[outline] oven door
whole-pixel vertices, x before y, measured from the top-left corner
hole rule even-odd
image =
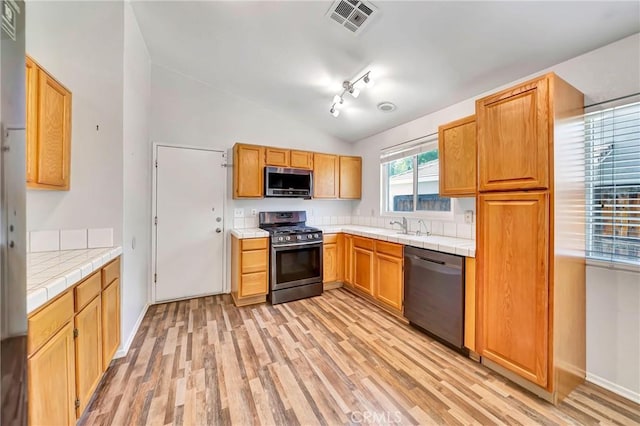
[[[314,243],[295,243],[278,246],[272,246],[271,251],[271,291],[284,289],[322,281],[323,255],[323,247],[322,242],[316,242]]]

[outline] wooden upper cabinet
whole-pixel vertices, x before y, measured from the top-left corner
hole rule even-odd
[[[550,129],[549,80],[551,76],[545,76],[476,101],[479,180],[479,192],[494,191],[536,189],[549,189],[549,171],[551,138]]]
[[[313,168],[314,173],[313,180],[313,198],[338,198],[339,192],[339,158],[335,155],[314,153],[313,163],[314,161]]]
[[[26,58],[27,128],[27,183],[30,188],[61,190],[68,190],[70,185],[71,115],[71,108],[72,96],[70,91],[57,81],[41,67],[36,64],[32,59]]]
[[[286,149],[273,148],[267,147],[265,150],[265,165],[269,166],[282,167],[290,167],[290,151]]]
[[[233,198],[261,198],[264,193],[264,168],[265,148],[261,146],[242,144],[235,144],[234,151],[233,165],[234,169],[233,188],[234,189]]]
[[[339,197],[345,199],[360,199],[362,190],[362,157],[340,156],[339,161]]]
[[[28,389],[28,425],[44,425],[48,424],[63,425],[76,425],[76,415],[74,407],[76,382],[75,381],[75,362],[73,328],[73,324],[69,322],[59,331],[40,349],[28,359],[27,365]]]
[[[439,127],[439,192],[441,196],[455,197],[460,196],[475,196],[476,192],[477,157],[476,152],[476,123],[474,115],[443,125]]]
[[[313,169],[313,153],[305,151],[301,151],[291,150],[290,153],[290,168],[307,169]]]
[[[549,367],[549,240],[550,236],[549,217],[549,196],[547,192],[512,192],[510,193],[480,194],[478,201],[479,208],[478,223],[481,235],[490,237],[478,239],[478,339],[476,346],[480,355],[543,387],[547,387]]]
[[[38,127],[37,119],[38,115],[38,93],[39,75],[38,67],[31,58],[27,57],[26,60],[26,115],[26,137],[27,141],[26,156],[26,173],[27,183],[34,184],[37,180],[37,173]]]

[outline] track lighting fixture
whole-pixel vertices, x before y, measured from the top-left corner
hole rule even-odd
[[[370,77],[370,71],[367,71],[366,73],[352,82],[348,81],[349,80],[343,82],[343,90],[341,94],[335,95],[333,99],[333,103],[330,109],[330,113],[335,117],[338,117],[339,113],[339,108],[342,108],[344,105],[344,97],[345,93],[349,93],[353,98],[357,98],[360,93],[362,85],[364,84],[364,87],[373,87],[373,81]],[[362,81],[357,88],[356,85],[357,83],[361,82]]]

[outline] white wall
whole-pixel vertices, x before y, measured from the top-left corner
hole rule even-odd
[[[363,155],[363,197],[356,209],[368,213],[373,210],[377,213],[379,206],[379,153],[382,148],[436,132],[438,125],[473,114],[475,110],[475,99],[508,87],[545,72],[552,71],[583,92],[586,105],[640,92],[640,33],[629,37],[523,78],[417,119],[359,141],[355,145],[356,155]],[[587,271],[587,363],[588,377],[599,384],[640,400],[640,335],[639,331],[640,305],[638,298],[640,283],[640,273],[630,272],[619,272],[589,267]],[[463,205],[470,205],[473,200],[463,199]]]
[[[628,398],[640,403],[640,273],[621,270],[611,270],[605,267],[589,265],[587,271],[587,379],[615,391]]]
[[[159,66],[152,65],[151,138],[153,142],[180,145],[201,146],[227,151],[237,142],[286,147],[307,150],[343,154],[351,154],[353,148],[348,144],[290,118],[268,109]],[[347,216],[351,214],[353,201],[297,200],[232,200],[229,189],[227,207],[226,226],[231,227],[233,223],[233,207],[243,207],[248,217],[252,208],[263,210],[311,209],[316,216],[330,215]]]
[[[151,254],[151,206],[149,195],[151,188],[151,150],[149,144],[149,125],[151,69],[150,57],[130,3],[126,2],[124,8],[124,48],[123,71],[123,236],[123,253],[121,299],[121,319],[122,341],[125,351],[129,347],[138,324],[144,314],[148,300],[149,277]],[[125,356],[124,351],[118,355]]]
[[[123,47],[123,2],[41,2],[35,1],[26,3],[26,51],[72,92],[71,191],[27,191],[27,227],[28,231],[106,227],[114,229],[114,243],[119,244],[122,239],[122,212],[123,204],[122,189],[123,171],[122,167]]]

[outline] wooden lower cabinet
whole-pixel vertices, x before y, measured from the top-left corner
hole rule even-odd
[[[101,299],[102,331],[102,366],[104,372],[107,369],[120,344],[120,280],[116,279],[102,291]]]
[[[549,194],[544,192],[515,193],[480,194],[478,201],[478,225],[481,237],[478,242],[478,311],[479,325],[477,346],[480,355],[542,387],[547,387],[549,367]]]
[[[28,322],[28,403],[29,421],[30,425],[73,425],[84,411],[120,343],[120,260],[118,258],[69,289],[29,315]],[[106,286],[101,285],[105,278],[112,281]]]
[[[101,296],[99,295],[75,316],[75,325],[77,332],[77,336],[75,340],[77,397],[79,401],[77,412],[78,417],[82,414],[100,380],[103,370],[102,357],[101,302]]]
[[[76,414],[74,406],[76,390],[76,376],[73,327],[72,321],[68,323],[34,354],[28,360],[27,366],[28,372],[28,424],[33,425],[73,425],[76,421]]]
[[[374,295],[373,283],[374,279],[374,255],[373,251],[368,250],[358,247],[354,247],[353,252],[353,285],[358,289],[370,295]]]
[[[403,258],[390,256],[385,254],[376,253],[375,262],[375,298],[382,302],[397,310],[402,310],[403,300]]]
[[[344,283],[349,287],[353,287],[353,236],[346,234],[344,237],[344,253],[343,257],[344,261]]]
[[[269,251],[268,253],[269,242],[269,238],[262,238],[240,239],[232,235],[231,238],[231,294],[236,306],[242,306],[257,303],[265,302],[268,291]]]
[[[326,241],[323,245],[323,283],[329,283],[337,281],[338,277],[338,247],[337,242],[328,243]]]

